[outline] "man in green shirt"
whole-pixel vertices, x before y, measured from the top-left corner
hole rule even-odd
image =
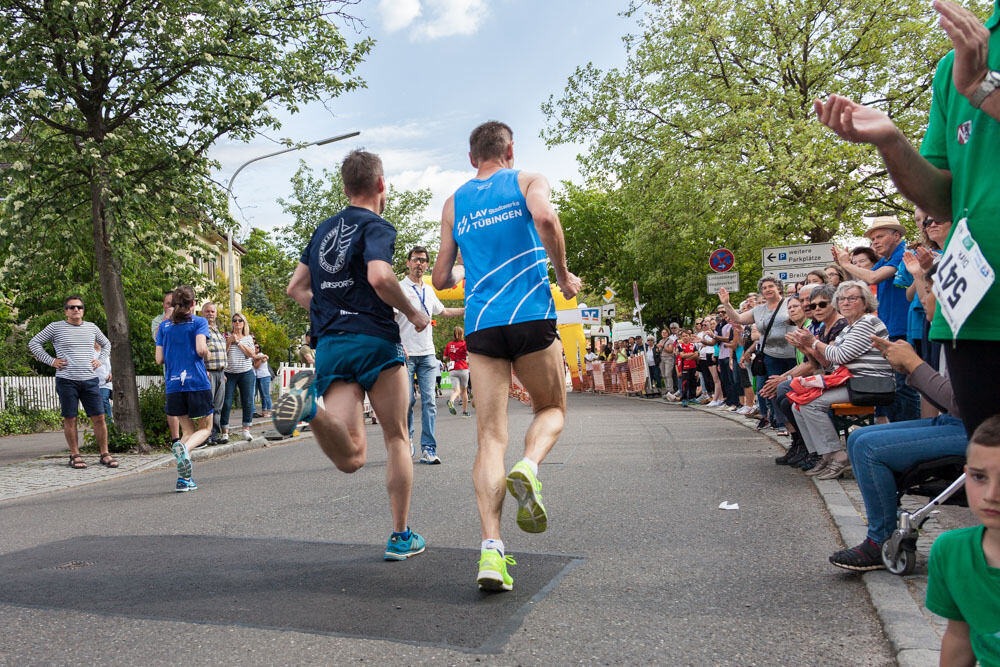
[[[1000,0],[996,0],[994,12],[984,27],[972,13],[948,0],[935,0],[933,5],[954,48],[940,62],[935,73],[929,123],[919,154],[885,113],[836,95],[813,104],[820,120],[847,141],[875,145],[900,193],[936,218],[954,220],[953,236],[959,221],[964,220],[988,262],[1000,268],[1000,173],[994,164],[1000,151],[1000,6]],[[981,391],[981,379],[1000,375],[1000,280],[990,287],[957,332],[952,332],[938,305],[931,331],[932,339],[949,341],[945,348],[955,394],[967,431],[971,434],[982,421],[1000,411],[1000,403],[995,392]]]

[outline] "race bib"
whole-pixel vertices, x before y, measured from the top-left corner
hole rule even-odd
[[[932,289],[943,314],[955,339],[964,323],[985,295],[995,280],[995,274],[968,229],[966,217],[958,222],[938,265],[935,275]]]

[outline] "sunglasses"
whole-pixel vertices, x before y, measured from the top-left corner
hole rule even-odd
[[[943,221],[937,220],[933,218],[927,217],[923,222],[923,227],[925,228],[929,227],[933,225],[942,226],[947,223]]]
[[[64,310],[76,310],[83,311],[85,306],[81,305],[69,305],[64,307]]]
[[[234,318],[233,317],[232,322],[236,323],[240,323],[244,322],[244,320],[239,318]]]
[[[803,305],[803,309],[807,311],[825,308],[831,303],[827,301],[819,301],[817,302]]]

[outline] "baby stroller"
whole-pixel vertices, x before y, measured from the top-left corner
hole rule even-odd
[[[898,575],[909,575],[916,566],[916,541],[923,524],[937,512],[936,507],[943,504],[968,506],[964,488],[965,477],[964,470],[965,456],[946,456],[918,463],[896,475],[898,506],[905,494],[924,496],[932,500],[915,512],[899,511],[897,528],[882,545],[882,560],[888,571]]]

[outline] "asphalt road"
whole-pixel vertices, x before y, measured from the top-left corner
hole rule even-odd
[[[474,448],[474,420],[439,413],[440,466],[416,466],[411,525],[428,539],[428,553],[401,564],[380,562],[390,523],[384,489],[385,455],[377,427],[369,427],[369,464],[353,476],[337,472],[310,440],[197,463],[197,492],[175,495],[171,470],[157,470],[105,483],[0,504],[0,664],[175,664],[182,661],[234,664],[338,664],[374,661],[402,664],[445,664],[886,665],[894,661],[860,580],[829,567],[825,558],[841,545],[812,483],[772,464],[778,448],[751,431],[709,415],[655,402],[572,394],[568,428],[540,472],[551,528],[541,535],[522,534],[513,523],[513,502],[508,500],[504,522],[506,549],[520,564],[511,568],[518,597],[482,596],[474,591],[479,532],[470,477]],[[514,463],[531,412],[512,400],[509,463]],[[327,615],[365,620],[347,632]],[[719,510],[722,501],[739,503],[739,511]]]

